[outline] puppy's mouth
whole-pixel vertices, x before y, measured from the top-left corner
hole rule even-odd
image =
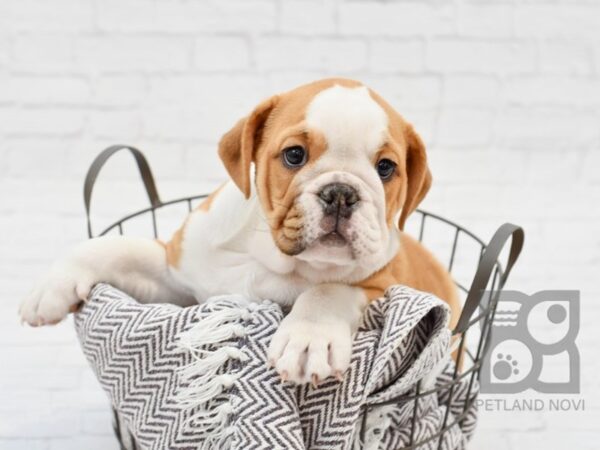
[[[323,235],[319,239],[320,243],[327,247],[342,247],[348,245],[347,239],[337,231],[333,231]]]
[[[318,239],[319,242],[325,246],[330,247],[343,247],[350,244],[348,235],[349,219],[338,216],[325,216],[321,221],[320,226],[323,233],[321,235]]]

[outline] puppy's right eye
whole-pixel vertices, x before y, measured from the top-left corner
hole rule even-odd
[[[307,152],[303,147],[298,145],[285,148],[282,153],[282,157],[284,164],[289,168],[297,168],[301,167],[306,164],[307,160]]]
[[[396,163],[388,159],[382,159],[377,163],[376,168],[381,180],[386,181],[391,177],[394,172],[396,167]]]

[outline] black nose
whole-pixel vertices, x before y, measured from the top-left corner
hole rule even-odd
[[[358,192],[352,187],[346,184],[340,183],[332,183],[323,187],[318,195],[327,215],[339,215],[346,218],[350,217],[355,206],[359,200]]]

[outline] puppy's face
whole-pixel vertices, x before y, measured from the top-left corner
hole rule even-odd
[[[246,195],[250,195],[250,162],[256,165],[256,188],[275,243],[281,251],[316,271],[339,267],[338,276],[348,275],[357,269],[364,274],[369,274],[387,263],[397,248],[396,223],[400,220],[400,226],[426,193],[430,182],[423,145],[410,126],[381,98],[357,82],[337,79],[319,81],[272,98],[258,106],[252,114],[238,123],[221,141],[220,154],[231,176]]]

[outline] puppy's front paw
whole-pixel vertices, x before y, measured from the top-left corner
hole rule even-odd
[[[69,312],[74,312],[80,303],[86,299],[94,283],[91,275],[73,266],[67,265],[56,265],[44,279],[21,303],[19,312],[22,322],[26,322],[31,326],[51,325],[59,322],[65,318]]]
[[[304,383],[311,382],[315,387],[321,381],[331,376],[341,380],[350,363],[352,342],[352,336],[350,328],[344,321],[315,321],[288,316],[282,321],[271,342],[268,354],[270,364],[275,367],[283,381],[291,381],[297,383]]]

